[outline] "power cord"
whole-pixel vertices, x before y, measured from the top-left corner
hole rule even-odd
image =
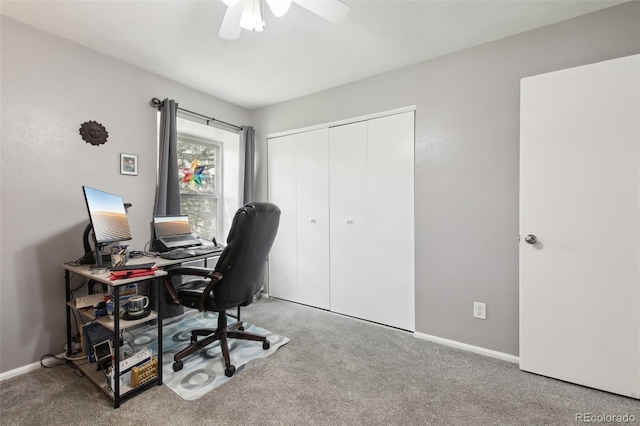
[[[149,257],[158,257],[158,255],[159,254],[148,251],[151,249],[152,240],[146,242],[143,251],[143,255]]]
[[[41,357],[40,362],[42,368],[53,368],[59,366],[67,365],[71,367],[76,375],[81,377],[85,376],[83,372],[77,368],[77,365],[70,361],[77,361],[86,360],[86,356],[78,357],[67,357],[66,352],[62,358],[56,355],[52,354],[46,354]],[[59,361],[54,363],[48,363],[47,360],[52,359]]]
[[[46,354],[41,357],[40,362],[41,366],[44,368],[53,368],[60,365],[64,365],[67,363],[66,362],[65,358],[61,358],[53,354]],[[52,358],[62,362],[58,362],[51,364],[49,364],[45,363],[45,360],[49,359]]]

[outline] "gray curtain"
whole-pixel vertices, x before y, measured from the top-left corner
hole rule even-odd
[[[254,201],[255,191],[255,132],[253,127],[249,126],[243,126],[240,136],[240,141],[239,194],[239,206],[243,206],[247,203]]]
[[[180,214],[180,198],[178,176],[177,145],[177,116],[178,104],[173,100],[165,99],[160,108],[161,116],[159,134],[159,147],[158,178],[154,211],[154,216],[175,215]],[[184,313],[184,307],[165,303],[163,307],[165,318],[181,315]],[[152,309],[157,310],[158,303],[157,292],[153,292],[151,296],[151,303]]]
[[[178,176],[177,145],[177,116],[178,104],[173,100],[165,99],[160,108],[161,113],[159,147],[159,163],[158,178],[154,211],[154,216],[173,215],[180,214],[180,200]]]

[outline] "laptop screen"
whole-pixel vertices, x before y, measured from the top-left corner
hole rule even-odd
[[[191,230],[189,220],[187,215],[179,215],[177,216],[168,216],[154,217],[154,229],[155,227],[156,238],[161,238],[169,236],[178,235],[190,234]]]

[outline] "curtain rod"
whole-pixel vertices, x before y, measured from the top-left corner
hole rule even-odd
[[[207,124],[208,126],[210,121],[218,122],[235,129],[239,131],[243,131],[243,127],[228,123],[221,120],[216,119],[212,117],[208,117],[204,115],[182,108],[178,107],[178,110],[185,112],[189,114],[203,118],[207,120]],[[159,109],[164,102],[158,98],[152,98],[150,104],[153,107]]]

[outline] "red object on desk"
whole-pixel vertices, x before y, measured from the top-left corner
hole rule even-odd
[[[159,268],[155,265],[151,268],[143,269],[134,269],[128,270],[112,271],[110,275],[110,280],[115,280],[133,278],[145,276],[154,275],[156,270]]]

